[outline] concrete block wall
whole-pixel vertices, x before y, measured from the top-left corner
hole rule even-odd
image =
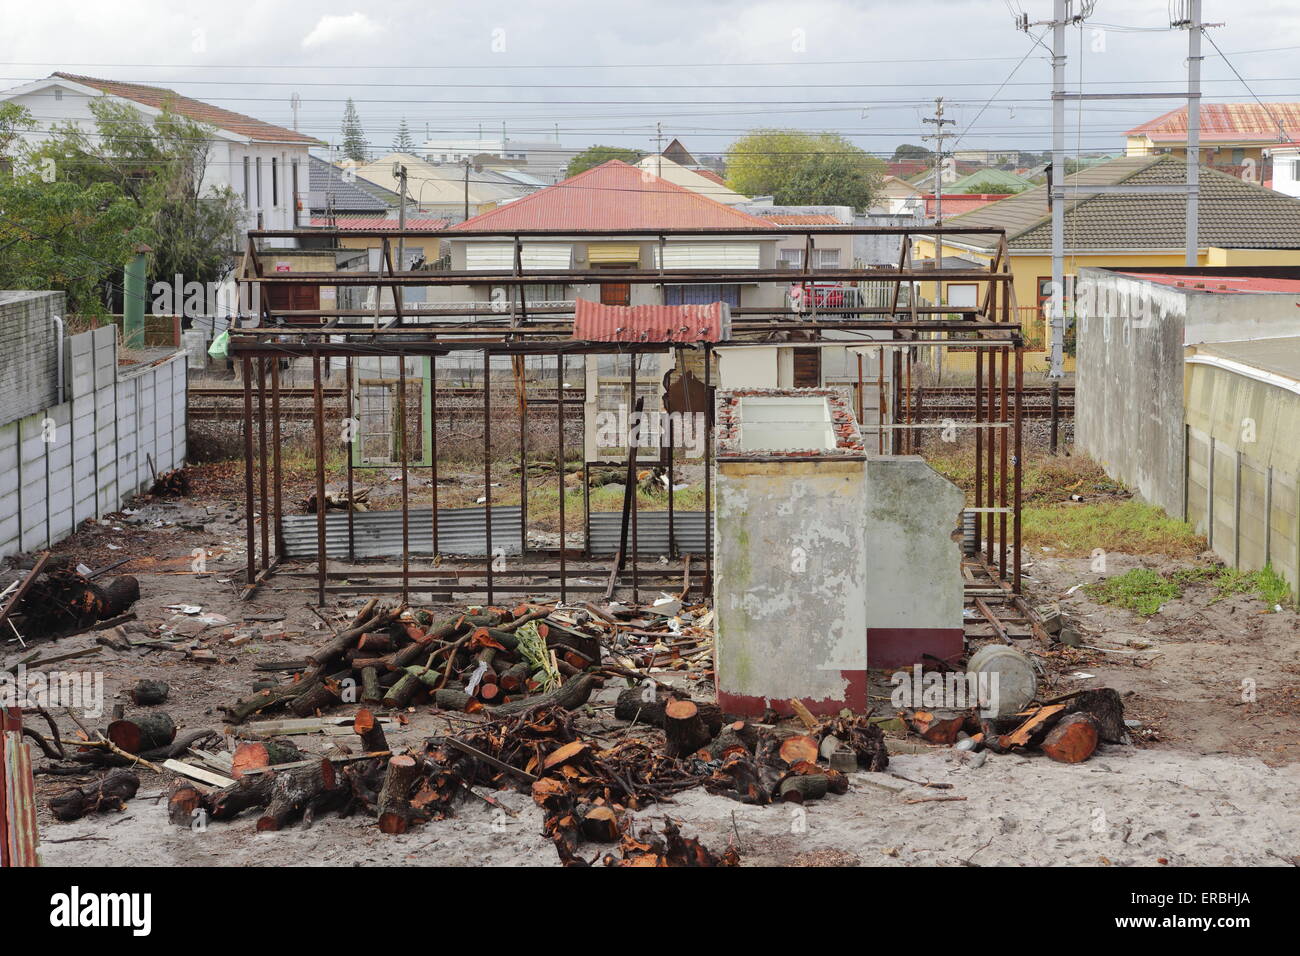
[[[51,403],[14,421],[0,425],[0,557],[47,547],[73,532],[82,521],[121,509],[125,499],[151,486],[154,470],[161,472],[183,465],[186,452],[186,357],[181,353],[154,364],[120,367],[117,363],[117,330],[110,326],[67,338],[65,345],[65,401]]]
[[[0,424],[8,424],[55,404],[60,400],[57,390],[57,375],[59,330],[54,318],[64,316],[64,294],[56,292],[0,291]]]

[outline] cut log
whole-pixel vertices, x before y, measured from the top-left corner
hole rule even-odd
[[[318,668],[310,668],[303,672],[299,680],[281,686],[277,689],[258,694],[231,705],[226,705],[221,708],[228,714],[231,724],[239,724],[261,712],[278,708],[298,696],[306,689],[321,679],[323,672]]]
[[[245,776],[233,785],[222,789],[209,795],[208,806],[210,817],[214,820],[227,820],[232,819],[246,809],[264,807],[270,802],[276,774],[265,773]]]
[[[710,742],[711,736],[696,704],[689,700],[671,700],[664,705],[664,727],[666,738],[665,752],[668,756],[677,757],[689,756]]]
[[[585,673],[567,681],[555,690],[508,703],[491,709],[493,717],[511,716],[540,707],[559,706],[569,710],[575,709],[587,702],[595,685],[596,679],[594,675]]]
[[[909,722],[912,730],[928,742],[950,746],[956,741],[958,733],[962,731],[966,721],[966,715],[961,713],[937,712],[919,710],[910,715]]]
[[[1089,758],[1095,751],[1098,745],[1099,733],[1095,722],[1091,715],[1086,713],[1073,713],[1061,718],[1047,735],[1041,746],[1044,753],[1053,760],[1065,763],[1079,763]]]
[[[123,575],[114,578],[102,588],[106,605],[103,617],[109,618],[124,614],[140,597],[140,588],[138,580],[132,575]]]
[[[307,756],[291,743],[271,740],[241,743],[232,755],[230,776],[236,780],[241,779],[247,770],[300,761]]]
[[[383,692],[380,687],[378,671],[376,667],[366,667],[361,670],[362,684],[362,691],[361,702],[367,704],[378,703],[382,702]]]
[[[355,646],[363,634],[386,627],[398,619],[402,610],[398,608],[375,615],[343,632],[307,657],[308,664],[316,667],[325,668],[336,663],[347,651]]]
[[[801,762],[816,763],[819,755],[819,746],[815,738],[807,735],[798,734],[786,738],[781,742],[778,752],[782,760],[791,765]]]
[[[788,777],[779,784],[778,794],[783,802],[803,803],[807,800],[815,800],[823,798],[830,789],[830,778],[823,774],[801,774]]]
[[[424,685],[420,678],[410,673],[405,673],[388,691],[383,698],[382,705],[391,709],[399,709],[407,707],[418,690]]]
[[[336,689],[338,685],[330,679],[322,679],[311,684],[288,703],[288,710],[297,717],[305,718],[314,716],[337,705],[340,699]]]
[[[1026,715],[1022,723],[1011,733],[1002,735],[999,740],[1000,747],[1009,749],[1013,747],[1029,748],[1034,746],[1042,740],[1054,724],[1059,720],[1065,709],[1065,703],[1040,707]]]
[[[157,711],[111,722],[107,729],[107,736],[116,746],[131,754],[139,755],[144,752],[169,745],[176,737],[176,724],[166,712]]]
[[[617,719],[629,722],[634,720],[660,728],[664,727],[664,707],[667,702],[678,698],[673,693],[657,688],[652,696],[644,685],[622,690],[616,701],[614,714]],[[711,735],[716,736],[721,730],[724,720],[721,709],[715,704],[696,701],[697,708]]]
[[[752,729],[743,721],[736,721],[723,727],[720,733],[709,746],[710,755],[714,760],[722,759],[730,754],[739,752],[748,753],[752,752],[755,735]]]
[[[1110,743],[1123,743],[1127,736],[1122,699],[1114,688],[1099,688],[1084,691],[1076,695],[1067,705],[1066,714],[1085,713],[1092,717],[1101,740]]]
[[[394,755],[388,762],[384,780],[378,799],[378,824],[380,831],[389,834],[405,833],[409,823],[410,811],[409,795],[413,784],[419,774],[420,764],[415,758],[408,755]]]
[[[130,692],[131,697],[134,703],[140,706],[151,706],[164,703],[167,699],[170,689],[168,684],[164,681],[158,680],[140,679]]]
[[[112,810],[124,809],[127,801],[134,797],[138,790],[140,781],[138,775],[131,771],[118,769],[112,772],[92,786],[76,788],[53,797],[49,802],[49,806],[56,819],[66,822],[78,819],[88,814]]]
[[[259,832],[278,831],[294,818],[336,802],[343,793],[330,760],[323,759],[318,763],[311,766],[275,773],[270,792],[270,801],[256,826]]]
[[[381,725],[371,712],[364,708],[359,710],[354,719],[353,726],[354,731],[360,736],[363,751],[369,753],[385,752],[390,749]]]
[[[204,795],[196,785],[190,781],[182,779],[175,779],[169,788],[168,809],[169,821],[174,825],[190,829],[198,817],[195,812],[204,809]]]

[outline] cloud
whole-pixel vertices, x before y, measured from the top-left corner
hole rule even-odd
[[[301,46],[307,49],[328,45],[340,39],[362,39],[374,36],[381,32],[381,27],[362,12],[354,12],[345,16],[331,15],[324,15],[307,36],[302,41]]]

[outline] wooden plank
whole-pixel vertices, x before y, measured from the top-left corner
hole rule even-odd
[[[162,767],[189,779],[197,781],[214,787],[222,788],[232,785],[237,781],[231,778],[202,767],[173,759],[168,759],[162,763]]]

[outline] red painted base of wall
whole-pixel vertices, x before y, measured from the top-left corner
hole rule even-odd
[[[801,702],[815,715],[834,715],[846,707],[856,712],[864,711],[867,706],[867,671],[841,670],[840,675],[848,682],[843,699],[822,699],[800,698]],[[762,697],[731,694],[720,688],[717,695],[718,704],[723,713],[744,717],[760,717],[770,708],[782,717],[794,716],[794,712],[787,699],[776,700]]]
[[[964,650],[964,633],[962,628],[869,628],[867,637],[868,659],[868,668],[905,668],[922,661],[924,655],[928,654],[954,665]]]

